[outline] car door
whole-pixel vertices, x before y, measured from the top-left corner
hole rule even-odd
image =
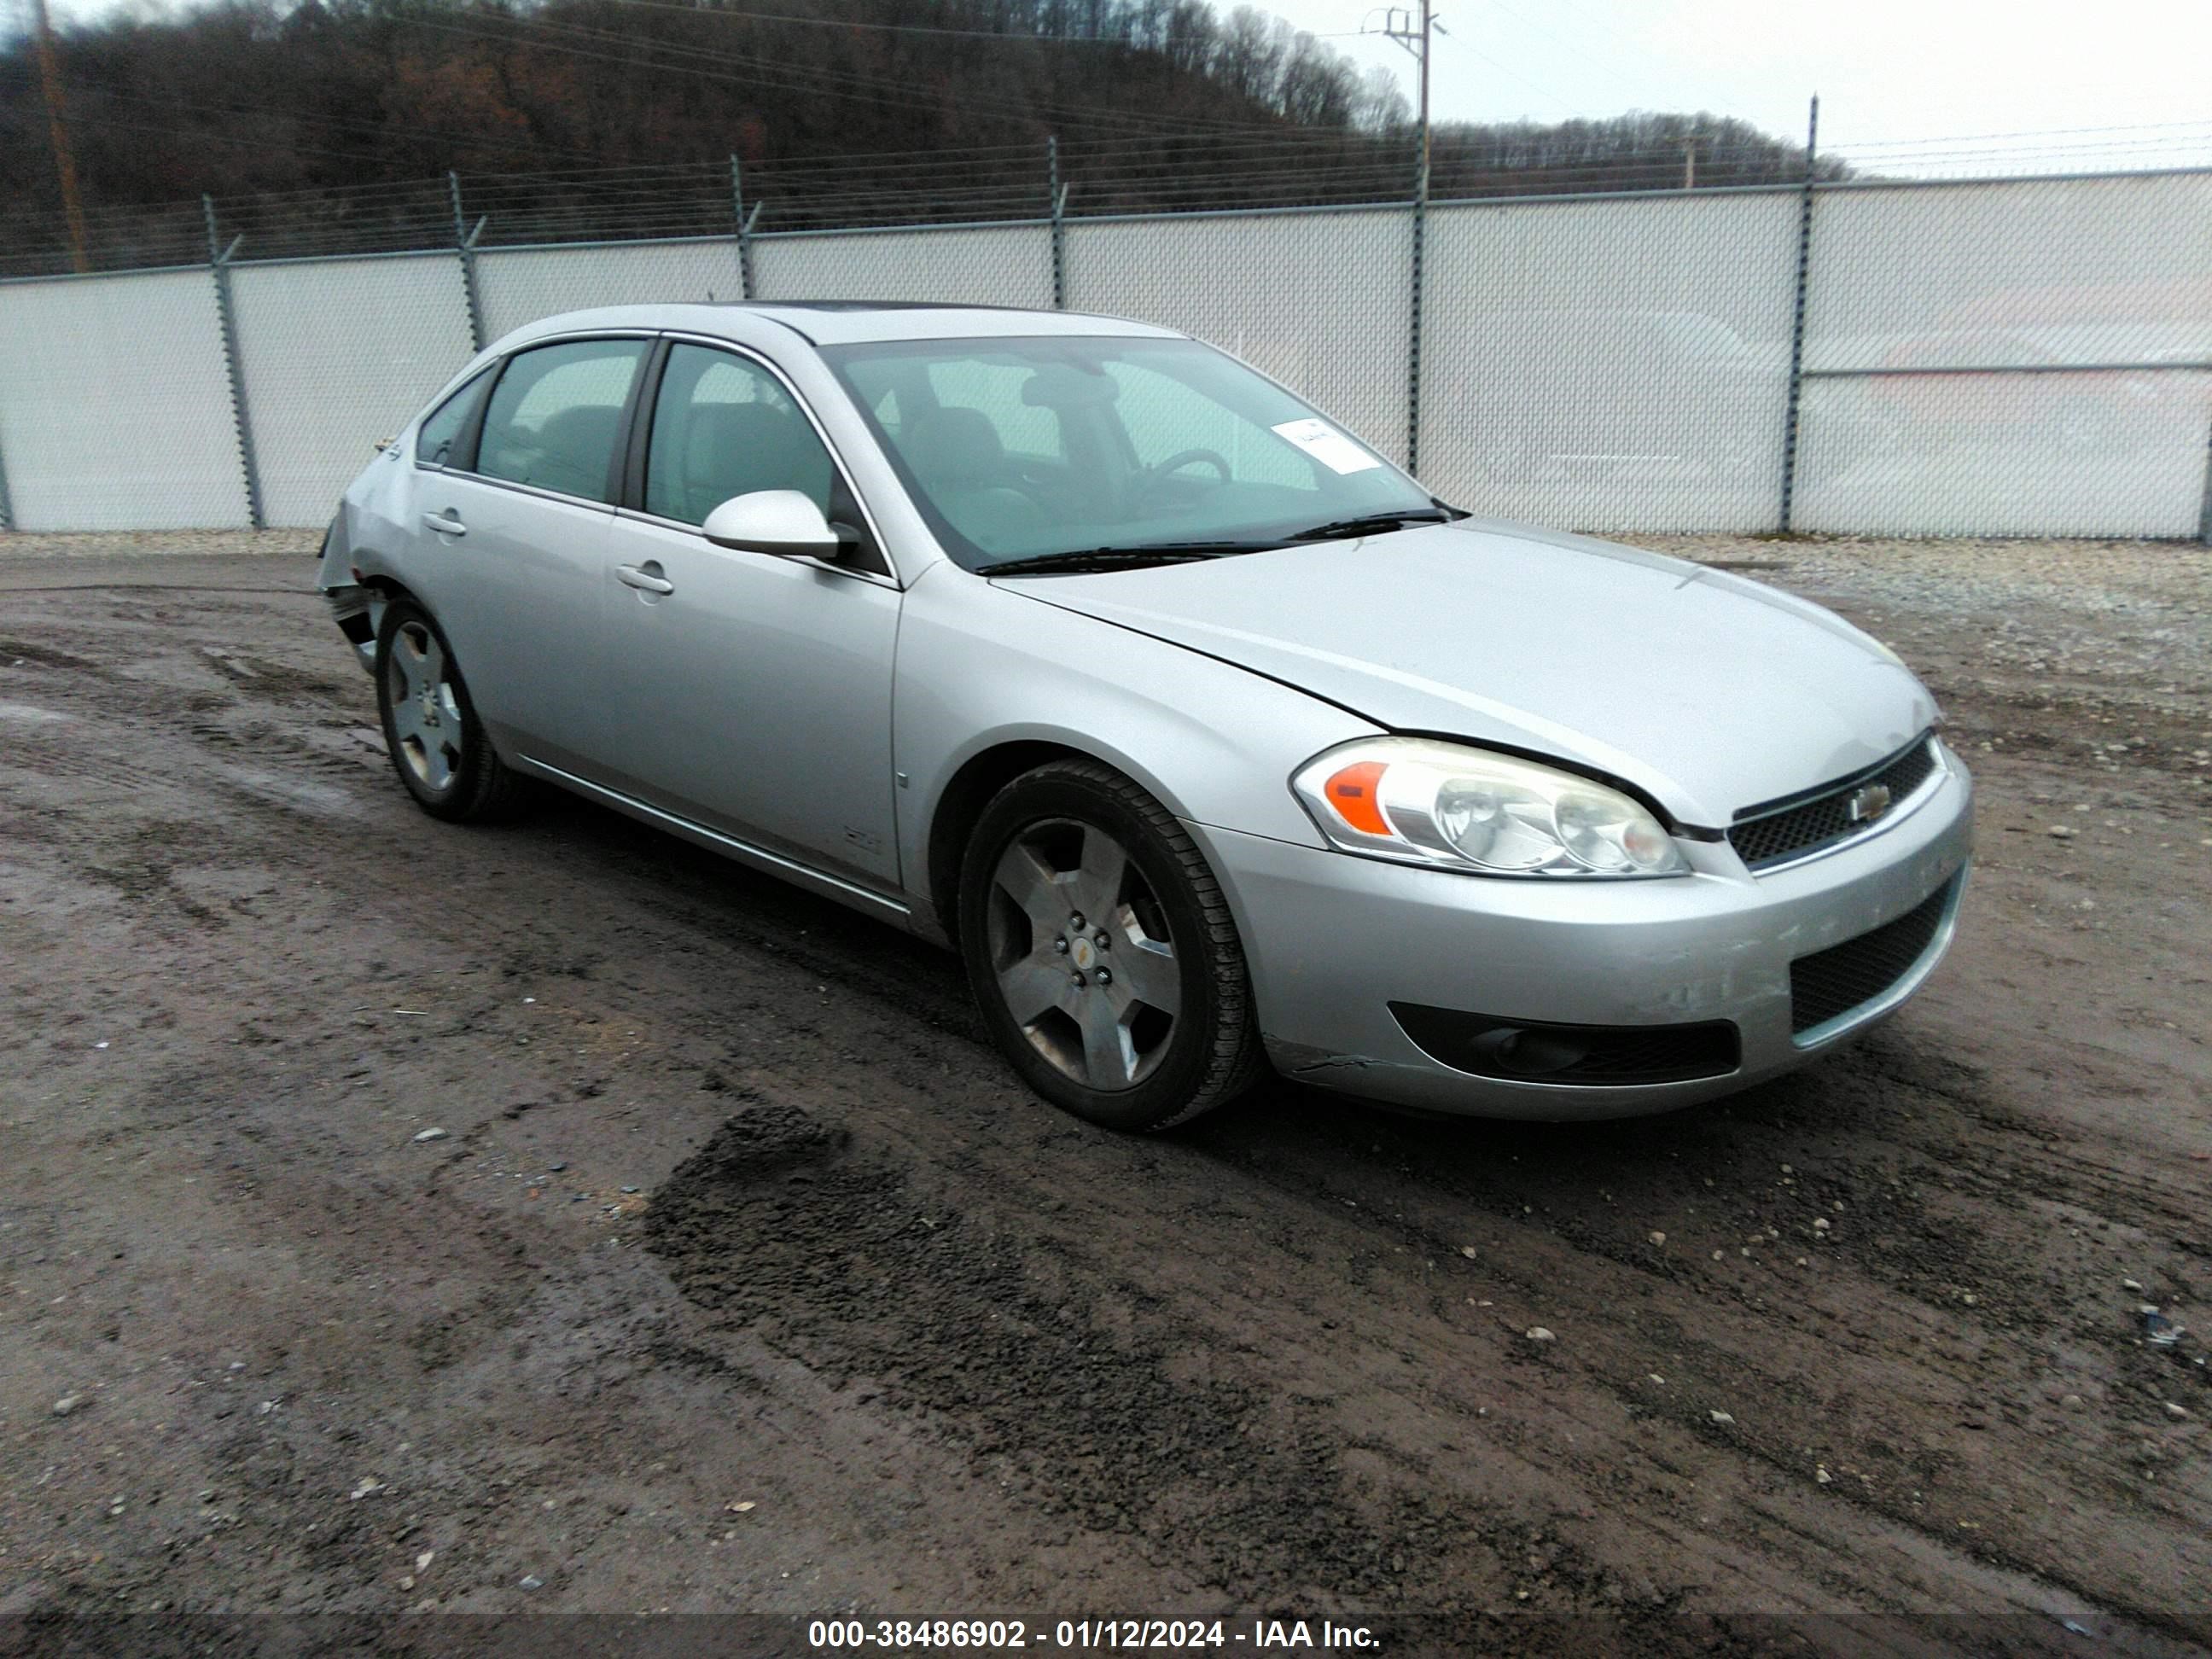
[[[417,491],[425,595],[452,646],[477,709],[504,752],[568,768],[603,748],[601,708],[592,685],[601,667],[604,610],[599,593],[620,470],[617,456],[629,404],[652,342],[648,337],[574,339],[518,351],[501,370],[473,431],[464,433],[440,470],[425,471]]]
[[[769,489],[798,489],[841,520],[859,514],[817,428],[790,386],[762,361],[730,349],[675,341],[640,411],[646,426],[632,484],[636,505],[620,512],[609,532],[604,702],[616,738],[602,758],[617,787],[659,807],[816,868],[884,890],[898,886],[890,746],[890,699],[900,591],[867,550],[839,566],[715,547],[698,530],[710,509],[732,496]]]

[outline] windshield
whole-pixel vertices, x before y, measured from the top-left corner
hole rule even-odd
[[[874,426],[902,477],[949,554],[971,570],[1107,551],[1254,550],[1334,525],[1401,515],[1443,516],[1419,485],[1288,392],[1208,346],[1182,339],[1062,337],[894,342],[824,348],[822,354]]]

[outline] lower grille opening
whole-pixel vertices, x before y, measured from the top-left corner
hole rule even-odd
[[[1947,884],[1911,911],[1845,942],[1792,962],[1790,971],[1793,1035],[1799,1035],[1881,996],[1909,971],[1926,951],[1939,928],[1954,884]]]
[[[1481,1014],[1393,1001],[1389,1007],[1409,1037],[1431,1058],[1462,1072],[1510,1080],[1581,1086],[1629,1086],[1723,1076],[1737,1070],[1741,1056],[1737,1027],[1727,1021],[1653,1026],[1596,1026],[1509,1020]]]

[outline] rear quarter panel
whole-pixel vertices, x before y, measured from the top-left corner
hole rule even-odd
[[[361,577],[386,577],[414,589],[409,562],[416,484],[410,435],[392,443],[356,477],[342,499],[324,555],[318,581],[325,590],[352,585]]]

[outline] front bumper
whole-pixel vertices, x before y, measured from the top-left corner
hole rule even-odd
[[[1398,1103],[1461,1115],[1529,1119],[1595,1119],[1661,1112],[1729,1093],[1802,1065],[1895,1010],[1930,973],[1950,944],[1972,845],[1972,781],[1947,749],[1941,777],[1907,817],[1831,852],[1754,878],[1726,843],[1684,843],[1696,874],[1651,880],[1516,881],[1413,868],[1194,823],[1191,827],[1228,894],[1244,941],[1267,1054],[1279,1070],[1304,1082]],[[1723,1075],[1618,1086],[1514,1080],[1464,1072],[1435,1060],[1401,1026],[1393,1002],[1551,1025],[1623,1028],[1732,1023],[1741,1040],[1738,1064]],[[1791,963],[1905,916],[1949,884],[1940,923],[1925,948],[1881,994],[1837,1017],[1793,1035]]]

